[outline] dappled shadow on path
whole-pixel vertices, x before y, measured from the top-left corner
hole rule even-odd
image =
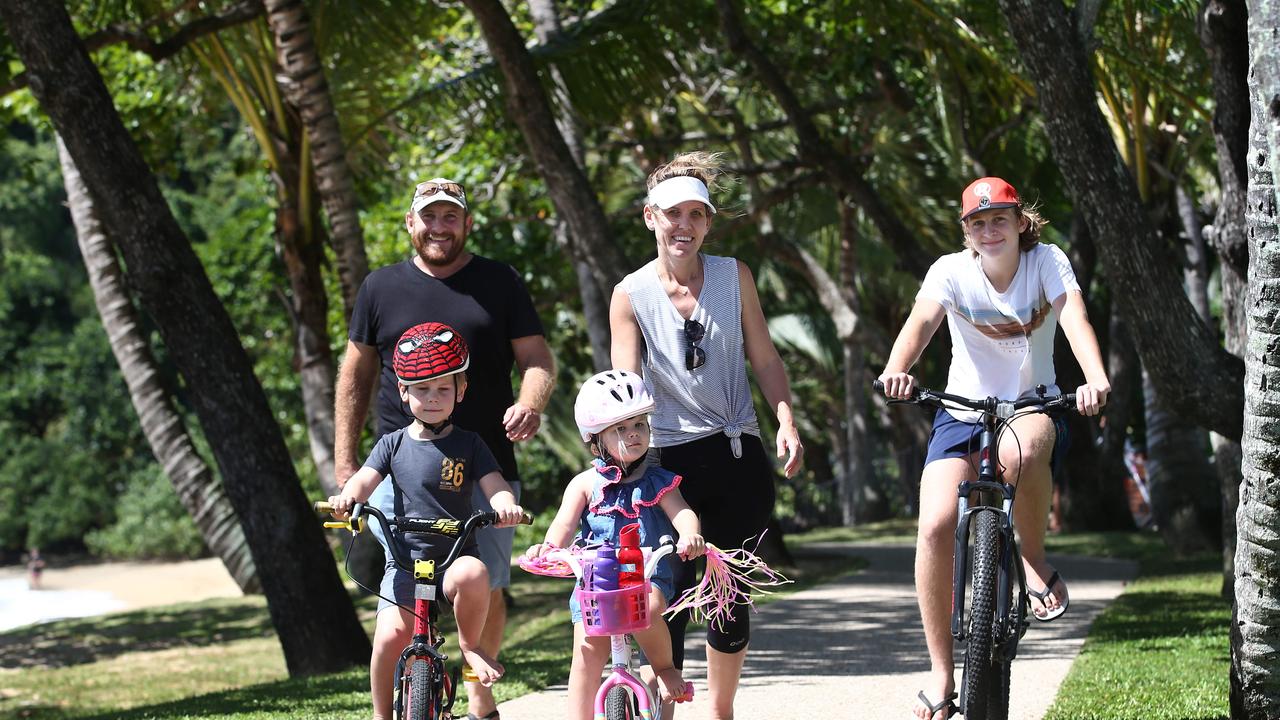
[[[779,677],[886,675],[926,671],[929,666],[913,581],[914,548],[901,546],[857,546],[843,550],[869,559],[868,569],[766,607],[752,617],[750,657],[744,668],[743,679]],[[1108,604],[1105,598],[1092,599],[1083,591],[1073,597],[1069,614],[1052,623],[1033,622],[1019,645],[1018,660],[1059,658],[1072,654],[1069,645],[1081,642],[1088,629],[1087,620]],[[1124,567],[1099,566],[1096,560],[1083,565],[1082,558],[1057,558],[1064,577],[1090,580],[1110,579],[1128,572]],[[686,641],[686,655],[697,662],[703,658],[701,633],[691,634]],[[960,662],[964,647],[957,643],[955,658]]]

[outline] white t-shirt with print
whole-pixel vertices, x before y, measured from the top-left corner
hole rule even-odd
[[[1053,353],[1057,316],[1052,303],[1069,291],[1081,291],[1067,257],[1059,247],[1042,243],[1021,254],[1019,267],[1006,292],[997,292],[981,268],[980,258],[968,249],[939,258],[929,270],[916,298],[936,301],[945,308],[952,342],[952,355],[946,392],[972,398],[994,396],[1003,399],[1016,399],[1033,393],[1037,385],[1044,384],[1050,392],[1057,392]],[[970,411],[948,411],[959,420],[976,422],[981,414]]]

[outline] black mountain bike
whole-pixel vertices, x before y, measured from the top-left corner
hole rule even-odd
[[[476,512],[465,521],[446,518],[387,517],[375,507],[357,502],[346,520],[324,522],[325,527],[350,530],[353,537],[367,529],[366,517],[371,517],[381,525],[395,564],[413,575],[415,583],[415,600],[412,608],[401,606],[415,616],[412,639],[402,652],[395,670],[393,706],[395,720],[451,720],[459,678],[458,668],[448,673],[445,666],[448,657],[439,651],[445,640],[437,627],[438,610],[436,581],[456,559],[475,529],[495,524],[498,519],[495,512]],[[410,550],[402,544],[401,535],[407,533],[424,533],[456,538],[444,562],[411,558]],[[313,506],[318,513],[330,513],[332,509],[328,502],[320,501]],[[533,517],[526,512],[520,522],[530,524]],[[373,594],[378,593],[361,585],[363,589]],[[348,575],[350,551],[348,546]]]
[[[1028,627],[1029,601],[1024,572],[1015,538],[1012,510],[1016,486],[1001,479],[997,464],[999,431],[1019,415],[1075,409],[1075,394],[1047,395],[1043,385],[1036,388],[1036,396],[1008,402],[997,398],[971,399],[916,386],[909,400],[888,399],[890,403],[911,403],[934,409],[962,408],[981,412],[981,432],[978,447],[979,464],[977,481],[963,481],[958,488],[958,517],[955,539],[951,635],[966,646],[960,694],[960,711],[967,720],[1004,720],[1008,717],[1011,663],[1016,655],[1018,643]],[[969,617],[965,624],[966,591],[971,583],[972,588],[968,595]],[[884,392],[879,380],[872,383],[877,391]]]

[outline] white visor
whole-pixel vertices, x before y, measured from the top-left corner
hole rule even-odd
[[[716,213],[716,209],[709,199],[709,195],[707,187],[700,179],[689,176],[675,176],[667,179],[659,183],[648,192],[648,203],[661,209],[666,210],[687,201],[696,200],[706,205],[712,213]]]

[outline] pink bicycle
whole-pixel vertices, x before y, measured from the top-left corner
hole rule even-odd
[[[546,575],[567,576],[563,573],[546,571],[545,562],[562,563],[570,568],[578,581],[575,591],[581,606],[585,634],[589,636],[609,636],[610,640],[612,669],[599,688],[594,701],[594,715],[597,720],[649,720],[660,715],[660,703],[656,690],[637,678],[632,665],[632,654],[629,633],[649,628],[651,620],[648,611],[648,600],[653,572],[661,560],[675,550],[675,542],[665,535],[656,549],[644,548],[644,582],[617,590],[595,591],[583,587],[582,578],[594,559],[595,551],[590,549],[557,549],[546,554],[541,560],[543,565],[538,567],[522,562],[521,566],[528,571]],[[692,699],[693,683],[686,683],[686,698]]]

